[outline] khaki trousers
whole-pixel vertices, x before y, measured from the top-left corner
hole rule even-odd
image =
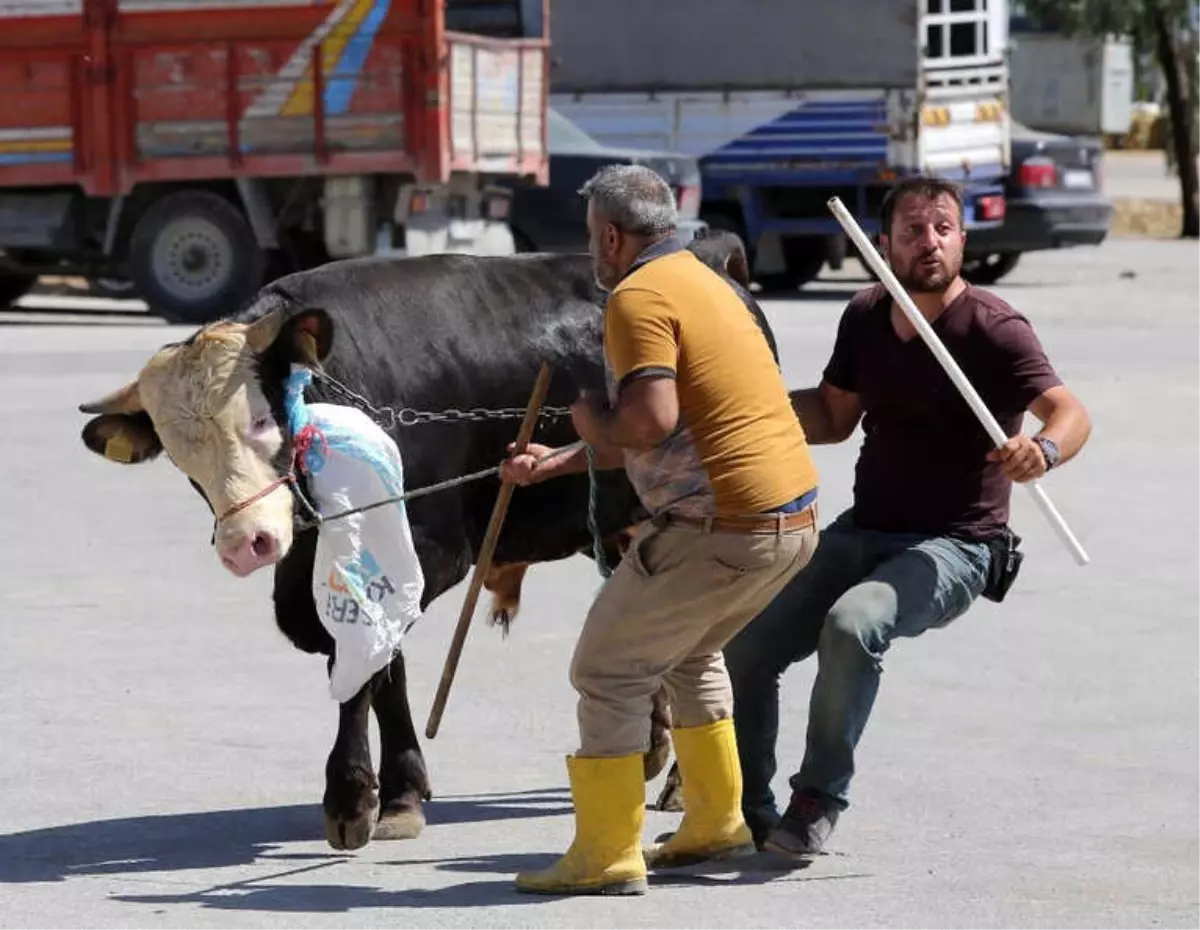
[[[665,684],[671,703],[674,727],[698,726],[732,716],[733,696],[721,649],[754,618],[812,557],[819,536],[816,527],[757,534],[715,531],[657,520],[642,529],[589,610],[571,664],[571,683],[579,694],[578,717],[581,744],[577,755],[595,757],[641,754],[650,748],[652,696]]]

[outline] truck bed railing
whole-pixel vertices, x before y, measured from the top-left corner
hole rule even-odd
[[[411,174],[418,181],[438,183],[457,170],[527,176],[546,182],[545,104],[547,56],[545,39],[492,39],[456,33],[445,34],[432,71],[423,34],[391,32],[374,36],[367,48],[349,50],[350,37],[333,32],[298,43],[295,38],[155,41],[113,38],[108,59],[96,63],[84,41],[31,48],[6,48],[0,56],[0,184],[82,184],[90,194],[120,193],[138,183],[246,176],[381,173]]]
[[[921,77],[926,97],[934,99],[949,99],[958,96],[977,96],[982,92],[1000,94],[1007,93],[1008,75],[1006,67],[1003,63],[991,63],[983,65],[951,68],[928,69],[923,72]]]

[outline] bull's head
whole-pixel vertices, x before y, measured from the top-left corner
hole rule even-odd
[[[289,474],[292,444],[283,414],[283,384],[292,363],[313,365],[327,358],[333,333],[331,320],[322,310],[308,310],[288,316],[276,310],[249,324],[218,322],[205,327],[184,343],[166,345],[147,362],[135,380],[100,400],[81,405],[80,411],[97,415],[81,431],[86,447],[112,461],[129,464],[151,460],[164,451],[206,499],[217,520],[213,543],[223,565],[240,578],[281,559],[293,544],[294,501],[285,477]]]

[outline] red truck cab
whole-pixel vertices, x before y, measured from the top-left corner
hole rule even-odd
[[[337,258],[386,253],[415,255],[437,252],[509,253],[515,251],[506,218],[511,183],[547,183],[546,129],[549,1],[539,0],[539,35],[501,38],[447,30],[445,13],[454,0],[6,0],[0,3],[0,307],[15,299],[43,273],[128,279],[153,310],[171,321],[197,323],[234,311],[268,279]]]

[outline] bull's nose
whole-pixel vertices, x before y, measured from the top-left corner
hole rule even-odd
[[[261,530],[224,548],[220,556],[222,564],[231,572],[240,577],[244,577],[256,570],[277,561],[280,550],[280,543],[274,535]]]
[[[255,557],[261,560],[274,560],[278,552],[278,542],[273,536],[261,531],[254,535],[250,543],[250,547]]]

